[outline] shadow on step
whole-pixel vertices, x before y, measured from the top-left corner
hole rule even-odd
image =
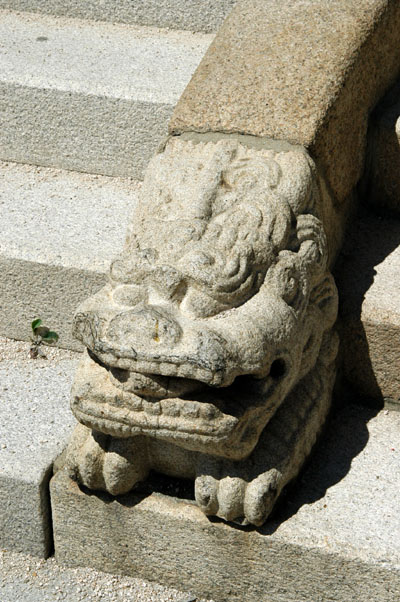
[[[377,409],[351,404],[333,410],[320,440],[298,479],[286,489],[270,520],[259,532],[266,534],[273,534],[280,524],[296,514],[303,505],[312,504],[325,496],[327,490],[343,479],[349,471],[353,460],[366,446],[369,438],[368,422],[378,413]]]
[[[400,246],[400,219],[384,217],[364,208],[347,233],[346,242],[338,260],[334,273],[339,292],[339,319],[338,324],[341,343],[340,354],[341,389],[340,396],[352,400],[356,399],[364,405],[380,409],[385,405],[385,401],[390,403],[390,383],[385,381],[390,381],[390,370],[386,376],[385,363],[391,361],[387,355],[399,341],[393,340],[398,329],[392,327],[391,321],[384,318],[385,308],[380,312],[380,304],[393,286],[391,279],[393,268],[380,270],[379,285],[369,292],[369,309],[363,312],[363,302],[377,275],[377,266],[385,261],[391,253]],[[378,311],[374,312],[370,307],[375,307]],[[379,383],[376,377],[379,373]]]

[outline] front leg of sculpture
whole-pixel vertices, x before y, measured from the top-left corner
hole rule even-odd
[[[333,383],[336,348],[333,329],[337,311],[337,292],[329,269],[318,181],[312,161],[304,151],[260,149],[230,138],[206,143],[174,139],[151,161],[123,252],[112,264],[109,284],[80,306],[74,320],[74,334],[88,349],[74,380],[71,408],[81,424],[70,445],[67,463],[71,476],[86,487],[117,493],[126,492],[139,480],[145,479],[149,469],[196,480],[196,498],[203,511],[232,520],[260,525],[268,515],[283,486],[297,474],[327,415]]]
[[[294,389],[265,428],[254,452],[247,460],[238,463],[206,456],[199,457],[195,487],[195,497],[200,508],[208,515],[214,515],[229,521],[233,521],[243,525],[247,524],[262,525],[269,516],[281,491],[297,474],[315,443],[330,407],[330,393],[335,375],[335,360],[337,351],[338,339],[335,332],[330,332],[325,337],[320,356],[315,367]]]
[[[68,447],[66,460],[69,476],[83,485],[91,489],[107,491],[113,495],[123,494],[129,491],[140,481],[145,479],[149,471],[143,438],[139,437],[126,439],[118,439],[93,430],[79,423],[75,429]]]

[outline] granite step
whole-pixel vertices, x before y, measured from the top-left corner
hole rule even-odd
[[[3,226],[0,241],[0,334],[19,340],[27,340],[30,336],[30,323],[36,317],[41,317],[46,325],[60,333],[59,345],[66,348],[82,349],[71,335],[72,316],[79,303],[104,285],[110,262],[123,247],[127,222],[133,210],[141,184],[130,178],[115,178],[12,163],[0,163],[0,222]]]
[[[331,600],[338,602],[350,599],[360,601],[369,597],[381,602],[397,602],[400,591],[399,503],[398,498],[400,439],[400,413],[386,410],[379,412],[353,404],[334,410],[320,445],[294,488],[287,492],[273,518],[261,529],[244,531],[207,519],[191,501],[180,500],[157,493],[111,502],[106,495],[86,495],[75,488],[65,489],[65,477],[61,470],[52,483],[52,510],[56,556],[60,563],[71,566],[89,566],[110,572],[124,572],[142,580],[146,579],[217,600],[260,600],[267,591],[270,601]],[[67,442],[75,422],[68,408],[69,391],[79,354],[58,349],[46,349],[47,359],[29,359],[29,344],[0,339],[0,354],[0,548],[45,557],[52,551],[48,485],[52,464]],[[70,577],[74,592],[86,594],[73,576],[92,575],[81,570],[63,576],[53,563],[47,572],[44,564],[30,569],[22,575],[20,585],[12,567],[19,559],[2,554],[1,600],[14,600],[11,592],[32,592],[30,600],[71,599],[62,595]],[[93,526],[93,515],[106,522]]]
[[[2,127],[0,133],[0,159],[106,175],[141,178],[148,161],[165,135],[172,110],[213,38],[210,34],[165,30],[140,26],[107,23],[0,10],[0,37],[2,44],[0,56],[0,105],[2,113]]]
[[[221,602],[365,602],[397,602],[400,598],[400,502],[398,492],[400,473],[400,413],[385,410],[378,412],[350,403],[333,414],[320,444],[300,479],[282,500],[272,519],[259,529],[239,528],[206,517],[193,501],[174,498],[158,492],[145,495],[134,491],[116,500],[105,494],[86,495],[60,471],[51,480],[50,485],[56,561],[71,567],[87,566],[112,573],[119,573],[151,580]]]
[[[400,410],[400,219],[390,219],[365,211],[354,223],[349,232],[336,269],[336,280],[340,295],[340,333],[344,375],[349,386],[368,402],[383,404]]]
[[[217,30],[236,2],[236,0],[140,0],[140,2],[131,0],[72,0],[0,0],[0,8],[39,13],[60,16],[131,24],[135,23],[148,26],[204,32],[213,32]]]
[[[79,354],[63,350],[46,348],[47,359],[30,359],[28,344],[0,338],[0,543],[0,547],[45,557],[49,555],[53,547],[48,486],[54,460],[64,449],[75,421],[69,409],[69,391]]]
[[[188,592],[184,593],[172,588],[167,588],[155,583],[137,578],[110,575],[93,569],[75,569],[64,567],[56,563],[54,556],[47,559],[35,557],[31,555],[5,550],[0,550],[0,564],[1,568],[0,595],[1,602],[206,602]]]

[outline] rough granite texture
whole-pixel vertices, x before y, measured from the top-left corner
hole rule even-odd
[[[92,22],[24,13],[18,14],[3,10],[0,14],[0,37],[3,41],[0,62],[0,103],[3,123],[0,134],[0,158],[19,162],[50,166],[93,173],[139,177],[166,132],[168,120],[174,106],[211,41],[213,36],[101,22]]]
[[[61,471],[50,481],[56,556],[58,562],[73,566],[90,566],[110,572],[128,574],[185,589],[220,602],[256,602],[267,599],[271,602],[364,602],[368,599],[378,602],[398,602],[400,594],[400,530],[398,484],[400,477],[400,413],[384,411],[375,416],[373,411],[350,405],[336,413],[321,444],[295,490],[288,491],[274,520],[267,522],[261,530],[242,529],[207,519],[193,503],[158,493],[138,492],[113,499],[106,494],[85,493]]]
[[[1,602],[153,602],[207,602],[188,592],[183,592],[141,579],[124,576],[117,576],[86,568],[69,568],[58,564],[53,557],[44,560],[30,555],[8,551],[0,549],[0,567],[1,572],[0,587],[0,596]]]
[[[337,292],[328,264],[327,243],[320,212],[322,204],[313,162],[301,149],[279,151],[255,148],[231,139],[204,143],[172,138],[150,162],[124,247],[111,266],[109,283],[77,308],[72,332],[88,349],[78,368],[71,395],[71,409],[79,422],[66,455],[70,476],[91,489],[124,494],[153,469],[165,474],[195,480],[196,501],[205,513],[244,524],[263,524],[284,485],[295,477],[312,448],[328,412],[335,375],[337,337],[333,327],[337,314]]]
[[[285,140],[305,146],[324,172],[338,201],[344,201],[362,174],[368,114],[395,79],[400,69],[400,46],[397,39],[400,26],[400,3],[389,0],[299,0],[243,0],[237,4],[224,23],[177,105],[169,126],[171,134],[189,131],[207,132],[211,131],[234,132]]]
[[[185,30],[211,32],[216,31],[237,0],[104,0],[37,0],[0,0],[0,8],[6,8],[18,11],[38,12],[53,15],[94,20],[99,20],[131,24],[136,23],[143,25]]]
[[[131,179],[119,179],[26,165],[0,163],[0,220],[2,224],[2,232],[0,242],[0,333],[16,339],[27,339],[30,335],[30,321],[38,316],[60,335],[59,346],[77,349],[82,348],[71,334],[72,317],[79,303],[89,295],[97,291],[106,281],[105,274],[112,258],[123,244],[127,218],[132,213],[141,184]]]
[[[350,230],[336,270],[336,278],[340,294],[340,308],[341,342],[344,375],[348,380],[363,397],[393,403],[400,409],[400,224],[400,220],[383,218],[366,212],[354,224]]]
[[[77,355],[70,352],[45,348],[47,359],[32,360],[29,356],[29,344],[0,339],[0,548],[12,549],[46,557],[52,550],[51,522],[48,493],[48,484],[53,462],[66,445],[74,420],[69,408],[68,399],[73,373],[78,360]]]
[[[369,135],[369,157],[365,193],[369,202],[376,206],[378,210],[387,210],[396,215],[400,216],[400,83],[399,81],[378,106],[371,120]]]

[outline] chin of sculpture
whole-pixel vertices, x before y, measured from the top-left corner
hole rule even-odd
[[[205,513],[243,524],[262,525],[284,486],[296,476],[314,443],[329,409],[334,376],[337,341],[333,328],[337,311],[337,291],[327,267],[327,246],[321,218],[320,195],[312,161],[302,150],[281,151],[250,148],[238,140],[198,143],[173,138],[150,163],[123,252],[112,264],[109,284],[79,307],[74,320],[74,334],[87,348],[77,372],[72,392],[72,409],[79,423],[69,446],[66,463],[71,476],[85,486],[118,494],[127,492],[152,469],[171,475],[195,479],[196,501]]]

